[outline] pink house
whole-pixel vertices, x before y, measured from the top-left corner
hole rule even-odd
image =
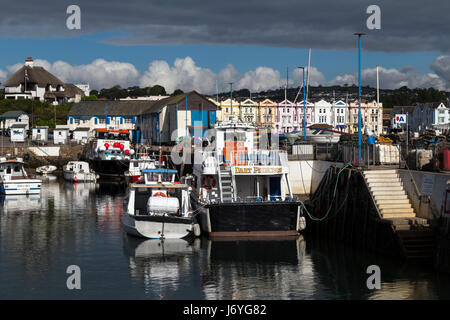
[[[277,133],[288,133],[296,130],[298,126],[295,126],[294,118],[297,117],[296,108],[296,104],[295,104],[287,99],[277,104],[277,116],[276,120],[275,127]]]
[[[301,101],[296,103],[296,109],[294,119],[293,119],[296,130],[302,130],[303,128],[303,120],[305,111],[304,108],[304,104],[303,100]],[[314,104],[307,101],[306,102],[305,104],[306,108],[306,125],[307,127],[313,124],[313,118]]]

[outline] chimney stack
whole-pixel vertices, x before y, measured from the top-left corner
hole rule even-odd
[[[27,57],[25,61],[25,66],[33,67],[33,61],[32,57]]]

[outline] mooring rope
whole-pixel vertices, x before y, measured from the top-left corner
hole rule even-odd
[[[344,170],[345,168],[349,167],[353,167],[353,166],[349,161],[344,167],[340,169],[337,175],[336,181],[333,193],[333,197],[331,202],[328,208],[326,213],[323,217],[319,218],[312,215],[308,210],[305,204],[305,203],[300,200],[299,201],[302,206],[307,214],[311,220],[316,221],[324,221],[328,216],[330,212],[333,205],[336,195],[337,187],[339,180],[340,175]]]

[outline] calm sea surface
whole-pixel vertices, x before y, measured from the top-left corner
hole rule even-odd
[[[126,186],[85,184],[75,185],[57,179],[44,183],[41,197],[22,197],[0,198],[0,299],[450,299],[450,276],[423,268],[404,265],[394,260],[354,250],[346,246],[330,243],[314,243],[308,239],[277,241],[238,241],[216,242],[202,238],[190,243],[183,240],[170,241],[142,240],[130,237],[123,233],[120,222],[126,190]],[[372,291],[366,288],[366,267],[374,264],[381,268],[381,289]],[[70,275],[65,272],[70,265],[78,265],[81,270],[81,290],[68,290],[66,283]]]

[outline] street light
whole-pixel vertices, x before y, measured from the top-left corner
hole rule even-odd
[[[304,111],[303,120],[304,141],[306,141],[306,101],[305,84],[305,68],[304,66],[300,66],[297,68],[302,69],[303,73],[303,80],[302,84],[303,88],[303,107]]]
[[[361,131],[361,36],[365,35],[365,33],[355,33],[353,34],[358,36],[358,79],[359,83],[358,96],[359,103],[358,110],[358,165],[360,165],[361,161]]]

